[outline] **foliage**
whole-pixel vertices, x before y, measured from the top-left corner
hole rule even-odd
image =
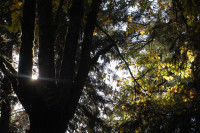
[[[199,103],[199,91],[200,85],[198,81],[200,80],[199,68],[200,48],[198,44],[200,31],[199,23],[200,5],[197,0],[160,0],[156,1],[152,0],[102,0],[97,16],[97,21],[92,36],[91,45],[86,48],[90,48],[89,55],[92,63],[88,76],[85,80],[83,90],[77,106],[75,114],[68,124],[68,132],[153,132],[199,132],[199,127],[200,122],[199,115],[200,108]],[[2,62],[0,68],[1,79],[0,98],[0,106],[7,99],[7,106],[14,106],[17,102],[14,92],[14,84],[10,83],[9,93],[5,93],[5,79],[10,82],[15,81],[13,77],[19,80],[13,67],[16,69],[17,60],[14,59],[13,54],[18,55],[21,49],[20,41],[23,25],[21,27],[24,1],[18,0],[3,0],[0,4],[0,58]],[[52,15],[53,25],[49,29],[53,32],[52,39],[54,55],[56,76],[56,83],[60,83],[60,72],[62,68],[66,46],[67,36],[70,32],[71,26],[70,14],[72,10],[74,0],[52,0]],[[87,30],[88,17],[92,9],[91,6],[95,0],[84,0],[84,9],[80,22],[81,23],[75,26],[81,27],[78,33],[77,50],[69,56],[75,55],[74,64],[74,77],[70,79],[64,79],[65,83],[61,84],[56,84],[56,87],[71,83],[74,84],[80,69],[81,59],[86,55],[82,55],[83,48],[89,41],[84,44],[85,33]],[[62,113],[64,106],[56,101],[69,99],[56,95],[66,91],[51,91],[51,87],[46,84],[32,81],[34,87],[42,89],[41,95],[43,96],[44,102],[50,103],[47,107],[57,104]],[[27,114],[23,109],[18,112],[11,107],[10,118],[10,132],[23,132],[29,129]],[[33,57],[33,74],[38,75],[38,53],[40,52],[39,45],[39,39],[40,31],[38,10],[35,19]],[[134,76],[112,74],[116,71],[128,71],[130,69]],[[113,62],[117,63],[115,70],[109,67]],[[73,107],[70,102],[68,109]],[[42,111],[43,106],[38,105]],[[37,116],[45,116],[43,113]]]
[[[198,20],[199,11],[191,9],[196,8],[194,0],[189,6],[187,1],[178,1],[178,0],[173,3],[169,3],[165,1],[161,1],[159,2],[157,11],[158,15],[165,15],[165,20],[162,18],[157,18],[158,20],[154,22],[153,26],[151,28],[147,28],[150,32],[149,40],[155,39],[147,45],[137,54],[129,51],[125,52],[130,56],[126,56],[132,61],[128,64],[133,68],[133,73],[135,73],[135,80],[130,77],[123,79],[118,79],[119,92],[114,95],[116,104],[113,116],[114,117],[113,126],[116,127],[116,131],[129,132],[199,132],[199,118],[198,116],[199,108],[197,104],[199,101],[199,87],[196,82],[196,78],[199,79],[198,72],[198,64],[196,67],[196,60],[198,63],[199,50],[193,36],[196,31],[198,34],[198,27],[195,21],[191,22],[190,15],[193,14],[192,16]],[[124,70],[124,65],[122,64],[119,66]],[[176,13],[176,18],[173,17]],[[146,33],[142,31],[141,34]],[[189,12],[185,12],[189,9]]]

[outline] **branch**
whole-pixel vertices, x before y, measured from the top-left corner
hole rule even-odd
[[[21,39],[22,43],[21,45],[19,61],[19,65],[18,69],[19,75],[21,74],[26,75],[31,77],[32,75],[32,67],[33,63],[32,60],[33,56],[32,52],[34,36],[35,20],[35,16],[36,0],[25,0],[24,3],[23,7],[23,11],[22,26],[22,35]]]
[[[95,56],[91,59],[91,65],[95,64],[100,56],[101,55],[106,54],[114,45],[115,44],[111,44],[106,47],[97,52]]]
[[[0,61],[0,68],[2,71],[6,76],[7,77],[9,78],[12,84],[13,89],[17,95],[18,93],[19,95],[18,91],[17,86],[17,80],[15,76],[16,75],[11,74],[6,68],[6,67],[2,61]]]
[[[103,124],[104,122],[104,121],[96,116],[96,114],[93,114],[88,110],[89,109],[84,106],[80,104],[78,104],[81,109],[86,116],[90,118],[95,122],[97,122]]]
[[[13,67],[8,60],[6,60],[1,54],[0,57],[0,61],[4,63],[9,70],[10,72],[11,70],[12,74],[16,76],[17,72]]]
[[[120,52],[119,48],[118,48],[117,44],[111,36],[106,32],[97,24],[97,26],[105,35],[106,33],[106,35],[111,41],[115,47],[116,50],[118,54],[122,60],[125,64],[131,76],[134,80],[134,83],[135,81],[137,85],[142,88],[142,87],[137,81],[133,75],[127,62]],[[135,91],[136,93],[136,89],[135,87]]]
[[[71,97],[70,99],[71,103],[69,104],[73,104],[73,107],[71,109],[71,115],[74,114],[75,110],[81,95],[84,85],[85,81],[88,76],[88,74],[90,70],[90,66],[91,60],[90,55],[91,47],[93,36],[93,34],[95,26],[97,20],[97,16],[101,2],[103,1],[101,0],[93,0],[91,5],[91,9],[89,13],[87,15],[87,19],[84,34],[83,42],[81,52],[81,57],[80,64],[78,68],[78,72],[75,81],[74,88],[72,88],[70,96]]]
[[[38,0],[38,12],[39,30],[39,53],[38,57],[39,71],[39,77],[46,78],[50,78],[55,79],[54,56],[54,36],[54,32],[52,8],[52,0]]]
[[[144,74],[140,75],[141,76],[136,79],[137,80],[138,80],[144,77],[146,74],[152,70],[154,69],[152,68],[150,69],[148,69]]]
[[[136,49],[133,50],[136,51],[137,51],[142,49],[149,44],[155,39],[153,38],[147,41],[148,42],[144,41],[145,42],[147,42],[145,44],[140,47]],[[140,42],[141,42],[141,41],[140,40]],[[137,41],[137,43],[138,43],[138,42]]]
[[[74,79],[74,73],[76,54],[78,42],[78,40],[80,33],[81,27],[81,23],[84,13],[84,1],[82,0],[73,0],[72,5],[70,9],[70,21],[68,31],[66,38],[66,42],[65,43],[63,59],[61,68],[59,80],[68,80],[73,81]],[[66,85],[66,87],[69,87],[69,85]],[[63,86],[62,84],[61,86]]]

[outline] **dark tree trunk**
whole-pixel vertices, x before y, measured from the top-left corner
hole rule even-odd
[[[28,0],[30,1],[25,0],[23,8],[22,28],[22,35],[21,40],[22,42],[20,52],[19,65],[18,72],[20,77],[27,78],[31,78],[32,74],[32,60],[33,56],[32,52],[34,36],[35,20],[35,8],[36,0]]]
[[[9,96],[11,93],[11,83],[10,83],[8,78],[6,77],[5,76],[2,82],[3,82],[3,86],[2,84],[1,89],[3,89],[3,93],[2,100],[3,98],[1,105],[1,110],[0,125],[0,133],[9,133],[10,116],[11,114],[10,100]]]
[[[35,9],[35,0],[25,0],[23,13],[22,28],[22,44],[20,53],[19,72],[19,91],[18,95],[19,99],[22,103],[26,110],[29,115],[30,121],[30,128],[29,133],[63,133],[66,131],[68,123],[73,116],[79,99],[84,86],[85,81],[89,72],[91,64],[90,51],[93,35],[94,28],[96,23],[97,15],[101,0],[93,0],[91,7],[91,11],[87,15],[87,22],[85,28],[84,35],[84,39],[81,52],[80,65],[78,68],[78,72],[75,72],[75,63],[78,43],[78,39],[80,38],[81,23],[83,18],[84,12],[84,0],[73,0],[72,5],[70,9],[70,21],[68,29],[64,51],[63,60],[62,64],[61,69],[60,77],[57,85],[55,78],[54,53],[54,31],[52,9],[52,0],[38,0],[37,5],[38,3],[39,37],[39,80],[34,82],[29,79],[24,78],[27,76],[31,78],[32,70],[32,50],[34,37]]]
[[[0,125],[0,133],[9,133],[9,129],[10,119],[10,110],[11,112],[10,104],[8,100],[6,100],[2,102],[1,108],[1,112]]]
[[[81,22],[83,17],[84,11],[83,7],[84,3],[84,1],[82,0],[73,0],[72,7],[71,5],[70,12],[70,21],[68,31],[66,38],[65,46],[64,51],[63,59],[60,73],[59,80],[59,88],[65,93],[65,97],[63,100],[67,102],[69,101],[70,96],[70,92],[73,86],[74,82],[74,78],[75,72],[74,72],[77,47],[78,45],[78,41],[80,33],[81,27]],[[67,103],[66,106],[68,106]]]
[[[22,43],[21,45],[19,62],[18,73],[18,79],[19,81],[18,90],[15,90],[20,101],[23,105],[28,112],[31,107],[31,102],[34,96],[35,95],[30,92],[30,82],[32,75],[32,60],[33,56],[32,52],[34,36],[35,20],[35,12],[36,0],[25,0],[24,2],[23,9],[22,28],[22,35],[21,39]]]
[[[63,120],[62,115],[55,111],[55,112],[47,110],[45,111],[47,112],[41,112],[41,110],[38,112],[32,113],[30,116],[30,128],[29,133],[65,133],[67,127],[67,123]]]
[[[90,54],[91,47],[93,36],[93,34],[97,19],[97,14],[99,10],[99,7],[101,3],[101,0],[93,0],[92,4],[91,5],[91,10],[87,15],[87,21],[84,33],[84,37],[82,47],[81,53],[81,57],[80,64],[78,70],[78,74],[77,74],[74,87],[71,93],[72,106],[72,110],[75,110],[76,106],[77,105],[81,95],[84,85],[86,79],[90,70],[91,65],[91,61]]]
[[[54,41],[53,36],[54,38],[53,28],[54,28],[53,24],[52,5],[52,0],[38,0],[38,11],[39,29],[39,58],[38,56],[39,62],[39,78],[42,80],[48,80],[54,81],[55,76],[54,61]]]

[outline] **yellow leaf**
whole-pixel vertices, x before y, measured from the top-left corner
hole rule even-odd
[[[171,76],[169,76],[169,80],[173,80],[174,78]]]
[[[150,52],[147,52],[147,55],[150,55]]]
[[[127,106],[122,106],[122,109],[125,109],[126,107]]]
[[[186,102],[187,102],[187,98],[184,98],[183,101]]]
[[[146,31],[141,31],[140,33],[142,36],[145,32]]]
[[[129,33],[127,32],[129,31],[126,31],[126,35],[127,37]]]
[[[191,99],[195,98],[193,97],[195,96],[190,96]]]
[[[128,22],[132,22],[132,17],[130,16],[128,16],[127,19]]]
[[[155,13],[151,12],[151,16],[154,16],[154,14]]]
[[[21,6],[22,4],[22,2],[18,2],[18,5]]]

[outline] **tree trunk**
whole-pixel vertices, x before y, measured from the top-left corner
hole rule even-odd
[[[78,41],[80,34],[81,26],[81,22],[83,18],[84,4],[84,0],[73,0],[72,5],[70,11],[70,22],[68,30],[68,33],[66,37],[66,41],[60,77],[58,85],[56,85],[55,75],[54,56],[54,36],[52,8],[52,0],[38,0],[37,5],[38,3],[39,37],[39,81],[32,81],[23,77],[19,77],[19,86],[20,92],[18,96],[26,110],[29,115],[30,121],[30,128],[29,133],[65,133],[68,123],[73,116],[75,112],[84,84],[90,69],[91,60],[90,55],[90,45],[91,45],[99,7],[101,0],[93,0],[91,5],[92,9],[87,15],[87,23],[85,28],[84,39],[82,48],[81,53],[81,64],[77,73],[75,70],[76,50],[78,45]],[[32,56],[33,39],[35,16],[35,0],[25,0],[23,13],[22,28],[22,45],[20,53],[19,70],[19,75],[26,75],[31,76],[32,72]],[[30,13],[31,17],[26,15],[26,13]],[[30,27],[27,25],[31,25]]]
[[[10,110],[11,112],[10,104],[8,100],[4,100],[6,101],[2,102],[1,108],[1,112],[0,125],[0,133],[9,133],[9,129],[10,117]]]
[[[31,114],[29,115],[30,119],[30,128],[29,133],[65,133],[67,126],[67,121],[69,120],[64,120],[62,114],[59,113],[55,111],[52,111],[46,110],[46,112],[41,112],[41,110],[37,112],[34,112],[34,114]]]
[[[33,56],[32,52],[34,36],[35,20],[35,14],[36,0],[25,0],[23,6],[23,16],[21,26],[22,24],[22,35],[21,40],[22,42],[20,50],[19,64],[18,69],[18,79],[19,83],[18,85],[18,89],[16,90],[15,91],[20,101],[23,105],[26,110],[30,108],[31,107],[30,102],[32,100],[33,96],[30,91],[30,85],[29,83],[31,79],[32,75],[32,68],[33,64],[32,60]]]
[[[53,28],[54,28],[53,24],[52,5],[52,0],[38,0],[38,11],[39,29],[39,58],[38,56],[39,64],[39,79],[53,82],[55,79],[54,58],[54,35],[53,31],[54,32]]]
[[[3,93],[1,106],[1,110],[0,125],[0,133],[9,133],[10,116],[11,114],[10,100],[9,96],[11,93],[11,83],[10,83],[8,78],[6,77],[4,77],[3,81],[2,79],[3,85],[2,84]]]

